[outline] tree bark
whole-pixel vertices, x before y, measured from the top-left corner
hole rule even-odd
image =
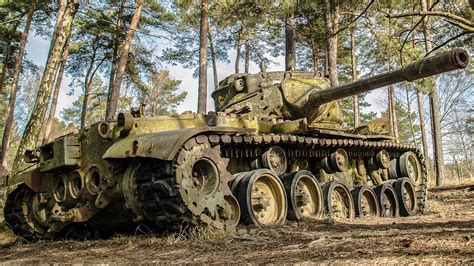
[[[241,50],[243,34],[243,28],[241,27],[238,32],[236,51],[235,71],[235,72],[237,75],[240,71],[239,67],[240,69],[241,54]]]
[[[339,16],[340,18],[339,9],[339,2],[335,0],[325,0],[326,4],[326,22],[327,28],[329,35],[327,39],[328,59],[328,68],[329,78],[332,86],[337,86],[339,83],[337,69],[337,56],[338,44],[337,33],[339,26]]]
[[[218,77],[217,72],[216,57],[216,53],[214,49],[214,45],[211,32],[210,30],[208,33],[209,42],[210,46],[211,57],[213,69],[214,87],[216,91],[218,88]]]
[[[245,45],[245,68],[244,73],[249,73],[250,59],[250,40],[248,32],[247,35]]]
[[[326,46],[324,50],[324,76],[328,76],[329,78],[329,58],[327,44],[326,45]]]
[[[26,150],[35,148],[41,134],[41,130],[45,115],[51,96],[51,92],[54,85],[55,78],[61,58],[66,42],[70,35],[73,20],[79,3],[74,0],[61,0],[61,3],[66,3],[67,5],[61,23],[58,23],[58,28],[55,29],[55,35],[54,42],[50,43],[52,47],[46,63],[44,72],[32,113],[28,121],[16,155],[13,167],[13,172],[18,172],[25,162],[24,154]]]
[[[0,94],[1,96],[4,92],[3,90],[4,88],[4,84],[6,77],[6,73],[8,70],[8,62],[10,58],[11,44],[10,39],[5,45],[6,49],[3,62],[2,72],[0,76]]]
[[[421,134],[423,151],[425,159],[426,159],[428,169],[430,167],[428,157],[428,148],[426,135],[426,131],[422,103],[422,94],[418,89],[417,92],[417,100],[419,117]]]
[[[352,76],[352,81],[356,81],[358,79],[357,76],[357,70],[356,59],[355,50],[356,52],[355,43],[355,24],[354,26],[351,30],[351,56]],[[354,122],[354,127],[356,128],[360,126],[360,115],[359,102],[358,95],[354,95],[353,98],[353,102]]]
[[[36,8],[36,1],[34,1],[30,6],[26,23],[23,31],[18,54],[15,65],[10,93],[10,97],[6,112],[5,126],[3,135],[2,140],[1,163],[0,168],[7,169],[7,159],[10,139],[12,131],[15,105],[17,93],[19,77],[21,72],[22,64],[27,40],[33,16]]]
[[[319,71],[320,63],[319,52],[320,52],[319,48],[313,41],[311,47],[312,51],[313,67],[313,71],[316,73],[320,72]]]
[[[415,133],[414,124],[412,117],[411,108],[411,101],[409,91],[410,93],[408,86],[405,87],[405,88],[407,104],[408,116],[410,125],[410,129],[412,136],[413,140],[413,144],[418,146],[416,141],[416,137]]]
[[[394,88],[392,85],[388,86],[388,91],[389,111],[389,116],[391,132],[391,135],[396,138],[396,142],[399,142],[399,137],[397,119],[396,110],[396,106],[394,98]]]
[[[112,40],[113,44],[113,48],[111,62],[111,67],[110,72],[108,89],[107,102],[109,102],[110,96],[113,86],[115,78],[116,68],[117,70],[117,64],[119,45],[119,41],[120,33],[122,29],[121,27],[122,17],[126,0],[122,0],[121,3],[117,16],[118,17],[117,21],[115,25],[115,30],[114,39]]]
[[[207,109],[207,48],[207,34],[209,30],[208,11],[208,0],[201,0],[201,10],[200,33],[200,38],[199,61],[199,77],[198,100],[198,113],[205,114]]]
[[[80,127],[81,129],[85,127],[86,123],[87,108],[88,104],[88,100],[90,92],[90,84],[89,80],[92,80],[91,74],[93,69],[96,55],[96,50],[95,47],[90,61],[90,64],[88,70],[87,68],[84,84],[84,95],[82,108],[81,115],[81,123]],[[93,45],[94,47],[95,45],[95,41]]]
[[[433,87],[430,94],[430,108],[432,116],[432,128],[433,150],[435,166],[436,178],[436,186],[442,186],[444,182],[444,175],[443,171],[444,165],[442,143],[441,134],[439,106],[439,100],[437,91],[436,86],[436,81],[437,80],[433,79]],[[431,25],[429,16],[426,16],[423,21],[423,30],[425,42],[425,47],[427,53],[432,50],[432,42]],[[421,5],[423,13],[424,12],[428,11],[428,0],[421,0]]]
[[[285,70],[287,71],[292,70],[296,70],[296,63],[295,42],[295,29],[296,25],[295,23],[294,14],[292,13],[286,18],[285,29]]]
[[[144,4],[144,0],[138,0],[136,5],[129,29],[127,33],[126,39],[121,53],[117,70],[115,74],[114,81],[108,102],[106,112],[106,120],[112,120],[116,112],[119,98],[120,96],[120,90],[129,54],[130,49],[139,21],[142,9]]]
[[[70,40],[68,39],[65,46],[62,57],[61,63],[56,79],[55,88],[54,86],[53,96],[47,123],[45,128],[45,132],[43,140],[43,144],[45,144],[51,141],[51,134],[52,126],[54,121],[58,99],[59,94],[62,83],[62,76],[63,78],[66,63],[69,53],[69,42]]]

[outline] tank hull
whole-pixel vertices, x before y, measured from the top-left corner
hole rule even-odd
[[[86,236],[105,235],[116,233],[134,233],[142,224],[151,232],[178,230],[190,225],[206,224],[224,230],[233,231],[243,215],[242,205],[251,202],[238,193],[239,185],[233,185],[237,176],[267,169],[280,180],[289,174],[304,171],[310,172],[321,186],[339,179],[350,191],[362,186],[374,187],[402,178],[399,160],[406,153],[414,154],[420,170],[416,177],[415,184],[417,212],[424,210],[426,189],[426,170],[422,154],[413,146],[390,141],[388,137],[356,135],[334,130],[315,129],[306,125],[281,129],[281,121],[267,120],[253,120],[221,114],[205,116],[188,114],[183,117],[173,117],[172,123],[191,126],[169,131],[159,131],[149,125],[159,125],[165,118],[134,118],[134,130],[125,136],[119,134],[124,127],[114,123],[107,124],[110,132],[100,132],[100,123],[77,135],[78,142],[60,140],[61,149],[47,144],[43,149],[67,151],[64,143],[80,144],[80,155],[75,164],[63,158],[70,156],[55,154],[58,158],[41,157],[37,169],[11,180],[12,190],[6,202],[5,219],[15,233],[31,240],[37,239],[79,235],[78,231],[87,231]],[[394,164],[392,168],[374,162],[382,150]],[[346,162],[342,166],[332,161],[342,149]],[[74,186],[74,180],[81,180],[82,184]],[[278,159],[279,166],[275,167],[274,158]],[[279,153],[267,155],[277,149]]]

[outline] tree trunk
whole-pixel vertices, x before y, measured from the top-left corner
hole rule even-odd
[[[6,73],[8,70],[8,69],[7,65],[10,58],[11,44],[10,39],[5,45],[5,49],[6,49],[3,62],[2,72],[0,76],[0,95],[2,95],[4,93],[3,88],[4,88],[4,84],[6,77]]]
[[[408,112],[408,116],[410,125],[410,129],[412,136],[413,140],[413,144],[418,146],[418,144],[416,140],[415,130],[414,127],[414,123],[412,117],[411,106],[411,102],[408,85],[407,83],[405,89],[406,93],[407,107]]]
[[[214,87],[216,91],[218,88],[218,77],[217,72],[216,57],[216,53],[214,49],[214,46],[211,31],[209,31],[208,34],[209,41],[210,47],[211,57],[213,69]]]
[[[54,85],[55,78],[61,58],[66,42],[70,35],[73,20],[79,3],[74,0],[61,0],[62,3],[66,2],[67,6],[62,19],[55,31],[55,35],[54,42],[51,44],[52,48],[46,63],[44,72],[40,86],[38,90],[37,96],[33,110],[25,128],[23,136],[20,142],[13,166],[13,171],[18,172],[25,162],[24,157],[25,150],[34,149],[40,137],[42,125],[44,121],[45,114],[51,97],[51,92]]]
[[[295,23],[294,14],[292,13],[286,18],[285,29],[285,70],[287,71],[292,70],[296,70],[296,63],[295,42],[295,29],[296,25]]]
[[[88,104],[89,97],[91,93],[90,91],[91,85],[95,76],[96,73],[106,59],[105,57],[94,67],[95,59],[96,55],[96,51],[95,49],[93,55],[91,59],[91,63],[89,68],[87,71],[85,81],[85,86],[83,103],[81,115],[81,128],[84,128],[86,125],[86,123]]]
[[[311,46],[312,50],[313,67],[313,71],[316,73],[320,72],[319,71],[320,60],[319,56],[319,52],[320,52],[319,48],[313,41]]]
[[[390,129],[391,136],[395,137],[396,138],[396,142],[399,142],[399,136],[397,123],[396,106],[394,98],[394,88],[391,84],[388,88],[389,113]]]
[[[395,137],[396,138],[395,142],[399,142],[399,137],[397,121],[396,108],[396,106],[394,98],[394,86],[389,84],[388,89],[388,95],[389,109],[388,107],[389,112],[390,130],[391,136]],[[388,49],[388,71],[390,72],[392,69],[391,63],[392,59],[391,54],[389,48]],[[390,32],[391,25],[389,25],[389,30]]]
[[[238,36],[236,50],[236,55],[235,68],[235,72],[237,75],[240,71],[239,66],[240,66],[241,56],[241,50],[243,35],[243,28],[241,27],[238,32]]]
[[[328,68],[329,78],[332,86],[337,86],[339,83],[337,69],[337,59],[338,41],[336,32],[338,31],[339,17],[340,16],[339,11],[339,2],[335,0],[325,0],[326,4],[326,22],[327,28],[329,35],[327,39],[328,59]]]
[[[355,24],[354,26],[351,30],[351,56],[352,76],[352,81],[356,81],[358,79],[357,76],[357,70],[356,59],[355,50],[356,52],[355,43]],[[353,102],[354,122],[354,127],[356,128],[360,126],[360,115],[359,102],[358,95],[354,95],[353,98]]]
[[[120,96],[120,90],[129,54],[130,47],[134,37],[139,21],[142,8],[144,4],[144,0],[138,0],[135,9],[134,14],[131,21],[130,27],[127,33],[126,39],[121,53],[117,71],[116,71],[112,88],[108,102],[106,112],[106,120],[112,120],[116,112],[119,98]]]
[[[330,77],[329,76],[329,60],[327,44],[326,45],[326,46],[324,50],[324,76]]]
[[[423,151],[425,159],[427,163],[427,167],[429,168],[430,167],[428,157],[428,148],[426,135],[426,131],[422,103],[422,94],[418,89],[417,92],[417,100],[419,117],[421,134]]]
[[[7,169],[7,159],[9,144],[13,126],[13,122],[15,105],[17,93],[19,77],[21,72],[22,64],[27,40],[33,16],[36,8],[36,2],[34,1],[30,6],[26,23],[23,31],[18,54],[15,65],[10,93],[10,97],[8,105],[5,113],[7,114],[5,121],[5,126],[2,140],[1,163],[0,168]]]
[[[247,35],[245,45],[245,69],[244,73],[249,73],[250,59],[250,40],[248,32]]]
[[[53,96],[51,105],[48,120],[45,128],[45,132],[43,140],[43,144],[45,144],[51,141],[51,131],[55,116],[58,99],[59,94],[62,82],[62,78],[64,73],[66,63],[69,53],[69,42],[70,40],[68,39],[63,52],[61,63],[58,74],[57,74],[55,87],[53,92]]]
[[[441,134],[439,106],[439,100],[436,85],[436,81],[433,77],[433,87],[430,94],[430,107],[432,116],[431,121],[432,121],[433,149],[436,177],[436,186],[442,186],[444,182],[444,176],[443,169],[444,165],[442,143]],[[426,16],[423,21],[423,28],[425,43],[426,53],[430,52],[432,49],[432,42],[431,25],[430,21],[429,16]],[[428,11],[428,0],[421,0],[422,11]]]
[[[108,89],[107,102],[109,102],[110,96],[113,86],[115,78],[115,75],[117,67],[117,61],[119,46],[119,41],[120,33],[122,29],[121,25],[123,12],[124,10],[125,0],[122,0],[121,3],[117,16],[118,17],[117,22],[115,25],[115,32],[113,42],[113,48],[111,62],[111,67],[110,72]]]
[[[199,61],[199,77],[198,100],[198,113],[205,114],[207,109],[207,48],[207,32],[209,31],[208,10],[208,0],[201,0],[201,10],[200,33],[200,38]]]
[[[88,103],[88,100],[90,92],[90,80],[92,80],[91,73],[94,66],[95,58],[96,54],[96,50],[94,50],[93,55],[92,55],[89,67],[87,70],[84,83],[84,95],[82,108],[81,115],[81,123],[80,127],[81,129],[85,127],[86,123],[86,119]]]

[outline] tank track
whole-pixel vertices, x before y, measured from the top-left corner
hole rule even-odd
[[[184,224],[192,222],[192,215],[183,205],[178,193],[174,176],[162,171],[163,165],[166,162],[151,161],[142,168],[139,169],[135,175],[136,184],[135,189],[138,201],[143,211],[145,216],[152,220],[156,223],[165,228],[176,229],[172,227],[180,226]]]
[[[374,156],[379,149],[386,149],[392,158],[398,157],[404,152],[411,151],[415,153],[421,165],[422,171],[422,180],[416,187],[416,193],[420,212],[424,211],[426,196],[426,184],[427,180],[425,163],[422,153],[415,146],[411,145],[385,141],[374,141],[351,139],[323,138],[283,134],[264,134],[258,135],[236,134],[212,134],[210,135],[200,135],[189,140],[182,148],[176,157],[172,167],[172,172],[166,173],[162,171],[164,162],[153,162],[143,169],[143,173],[152,172],[152,175],[136,173],[136,189],[137,197],[147,217],[151,218],[160,225],[166,227],[174,227],[194,223],[193,214],[189,210],[185,201],[179,192],[180,187],[177,183],[175,178],[176,168],[180,163],[183,152],[189,151],[199,143],[209,142],[212,148],[219,147],[223,158],[255,157],[261,155],[264,147],[271,145],[281,145],[286,151],[289,157],[320,157],[327,156],[336,148],[344,148],[350,157],[369,156]],[[229,178],[229,182],[233,179]]]
[[[95,239],[101,238],[100,231],[87,226],[86,224],[71,224],[67,226],[60,232],[50,232],[47,227],[43,227],[35,222],[33,217],[28,217],[28,215],[32,215],[30,208],[27,214],[23,212],[32,205],[30,204],[33,193],[26,185],[20,185],[7,195],[4,208],[4,217],[6,225],[17,235],[25,239],[25,240],[34,242],[40,240],[63,239],[74,239],[78,240]]]
[[[6,225],[17,235],[20,236],[29,241],[36,241],[49,238],[52,236],[41,234],[34,229],[27,221],[28,219],[25,215],[23,211],[24,210],[23,206],[26,202],[25,203],[25,199],[30,200],[28,198],[32,192],[24,185],[20,185],[11,192],[9,193],[5,202],[4,211],[4,217]]]

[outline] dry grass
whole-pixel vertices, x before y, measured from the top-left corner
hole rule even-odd
[[[26,244],[7,232],[0,233],[0,262],[19,263],[110,263],[133,264],[140,262],[173,264],[190,263],[280,263],[284,262],[291,263],[307,264],[312,262],[345,264],[349,263],[362,264],[385,263],[391,264],[408,263],[474,263],[474,193],[467,185],[432,190],[428,195],[426,214],[411,217],[391,219],[384,218],[355,220],[342,222],[329,219],[296,223],[291,221],[281,227],[265,229],[239,228],[237,237],[207,227],[185,228],[174,234],[160,237],[154,236],[119,236],[106,240],[84,241],[44,241]]]

